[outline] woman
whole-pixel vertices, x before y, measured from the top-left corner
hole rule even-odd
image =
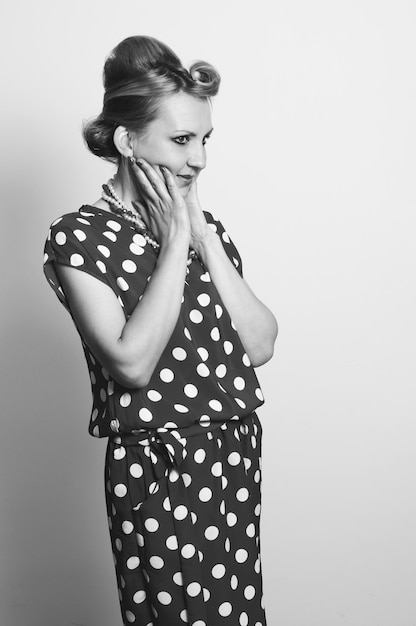
[[[198,626],[265,624],[259,553],[260,475],[261,428],[254,410],[264,402],[253,368],[271,359],[278,326],[271,312],[258,300],[243,279],[240,256],[220,223],[199,207],[196,181],[206,163],[205,144],[212,132],[210,98],[218,92],[220,77],[208,63],[197,62],[187,71],[172,50],[154,38],[136,36],[122,41],[111,53],[104,66],[104,104],[102,113],[85,127],[84,136],[91,152],[118,165],[115,177],[104,186],[101,199],[53,222],[46,245],[45,274],[71,315],[80,334],[90,374],[93,397],[90,434],[109,438],[106,459],[106,495],[110,530],[124,624],[171,626],[186,624]]]

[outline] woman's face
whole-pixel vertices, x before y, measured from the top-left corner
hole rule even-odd
[[[181,92],[164,98],[157,116],[147,127],[144,133],[140,135],[135,134],[132,145],[134,157],[144,159],[159,171],[157,167],[161,165],[166,166],[174,176],[182,196],[186,196],[190,187],[206,164],[206,153],[205,144],[212,131],[211,110],[210,103],[206,98],[200,99]]]

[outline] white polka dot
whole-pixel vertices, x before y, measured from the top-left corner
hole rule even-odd
[[[185,326],[184,330],[184,334],[187,339],[191,341],[192,339],[192,337],[188,329]]]
[[[214,476],[218,477],[221,476],[222,472],[222,464],[219,460],[212,465],[211,472]]]
[[[264,397],[262,392],[260,388],[256,388],[255,393],[255,394],[260,401],[264,401]]]
[[[181,413],[185,413],[189,412],[189,408],[181,404],[174,404],[174,406],[175,410]]]
[[[113,455],[115,460],[120,460],[124,458],[126,454],[126,451],[124,447],[122,446],[119,447],[114,449]]]
[[[121,225],[117,222],[113,220],[108,220],[106,223],[107,226],[116,232],[119,232],[121,229]]]
[[[96,264],[98,268],[103,274],[106,273],[107,270],[105,265],[101,260],[97,260],[96,263]]]
[[[203,593],[205,603],[206,601],[207,603],[210,597],[210,593],[208,589],[204,588],[203,587]]]
[[[220,337],[220,333],[218,328],[216,327],[214,327],[211,331],[210,335],[214,342],[215,341],[219,341]]]
[[[230,582],[231,588],[234,590],[236,590],[238,586],[238,580],[237,576],[233,575],[232,576]]]
[[[138,414],[140,418],[140,419],[146,422],[150,422],[153,418],[153,416],[150,410],[145,407],[144,407],[140,409]]]
[[[202,377],[208,377],[210,376],[210,372],[209,368],[204,364],[206,363],[199,363],[197,367],[197,373]]]
[[[199,499],[203,502],[208,502],[212,497],[212,490],[207,487],[205,487],[201,489],[199,493]]]
[[[176,585],[181,586],[183,585],[183,576],[181,572],[178,572],[174,574],[172,578]]]
[[[217,579],[218,579],[222,578],[225,574],[226,573],[226,569],[224,565],[222,564],[217,564],[212,568],[211,572],[213,577]]]
[[[204,293],[201,293],[197,298],[199,304],[204,307],[208,306],[208,305],[210,302],[210,297],[208,294]]]
[[[139,557],[135,556],[129,557],[126,563],[127,567],[129,570],[133,570],[137,568],[140,564],[140,560]]]
[[[190,483],[191,485],[192,480],[191,476],[187,473],[182,473],[182,479],[184,483],[185,487],[189,487]]]
[[[127,392],[120,397],[120,405],[124,408],[128,407],[130,405],[131,401],[131,394]]]
[[[247,354],[245,353],[242,358],[242,361],[245,366],[249,367],[251,364],[251,362]]]
[[[159,526],[159,522],[154,518],[147,518],[144,524],[146,528],[149,532],[155,532],[158,530]]]
[[[212,541],[216,539],[219,535],[219,529],[215,526],[209,526],[205,531],[205,535],[206,539]]]
[[[233,349],[233,345],[230,341],[226,340],[228,341],[224,341],[224,350],[227,355],[229,355],[232,353]]]
[[[187,384],[186,386],[185,384],[184,391],[185,395],[190,398],[195,398],[198,394],[198,390],[196,386],[192,384]]]
[[[229,512],[227,515],[227,522],[228,526],[232,527],[237,523],[238,519],[235,513]]]
[[[227,369],[225,365],[224,364],[220,364],[216,369],[215,371],[216,375],[218,378],[222,378],[226,375],[227,371]]]
[[[117,550],[121,551],[123,546],[122,547],[122,543],[120,539],[121,538],[117,538],[115,542],[115,543]]]
[[[210,400],[208,404],[214,411],[220,412],[222,409],[223,408],[221,403],[217,400],[213,399],[214,400]]]
[[[259,574],[260,572],[261,567],[260,566],[260,561],[261,560],[257,559],[254,566],[255,572]]]
[[[139,547],[143,547],[144,545],[144,537],[140,533],[136,533],[136,537],[137,543],[139,546]]]
[[[247,488],[240,488],[236,493],[236,497],[238,501],[243,502],[247,501],[249,497],[249,492]]]
[[[187,624],[189,623],[188,621],[188,617],[187,610],[185,609],[183,610],[182,610],[180,614],[180,618]]]
[[[231,453],[230,453],[228,457],[228,463],[232,466],[236,466],[240,463],[241,459],[241,457],[239,453],[235,451]]]
[[[254,523],[252,523],[248,525],[246,529],[246,533],[248,537],[253,538],[255,535],[255,527]]]
[[[122,277],[118,277],[116,281],[117,284],[119,288],[123,291],[127,291],[129,290],[129,286],[125,279]]]
[[[223,314],[223,310],[221,306],[218,304],[216,304],[215,307],[215,311],[217,319],[219,319],[221,318]]]
[[[247,613],[243,612],[244,613],[241,613],[239,620],[240,626],[248,626],[249,622],[248,616]]]
[[[151,401],[156,402],[160,401],[162,398],[162,396],[158,391],[154,390],[150,390],[147,392],[147,396]]]
[[[170,550],[177,550],[178,546],[178,543],[177,538],[175,535],[171,535],[171,536],[167,538],[166,543],[167,548]]]
[[[187,585],[187,591],[190,597],[196,597],[201,591],[201,585],[197,582],[193,582]]]
[[[252,585],[248,585],[244,590],[244,595],[247,600],[250,600],[254,598],[256,591],[255,593],[255,589]]]
[[[107,258],[111,257],[110,256],[110,251],[106,246],[102,245],[97,245],[97,249],[101,254]]]
[[[132,261],[130,260],[126,260],[122,262],[122,267],[124,271],[128,273],[132,273],[136,272],[137,268],[136,264]]]
[[[114,486],[114,492],[117,497],[124,497],[127,493],[127,486],[121,483]]]
[[[146,240],[142,234],[138,233],[134,235],[133,236],[133,240],[136,245],[143,247],[146,245]]]
[[[235,378],[234,379],[234,385],[236,389],[241,391],[242,390],[245,388],[245,380],[241,377],[237,377]]]
[[[191,544],[186,544],[182,547],[181,551],[181,555],[185,558],[191,558],[195,555],[196,551],[195,546]]]
[[[158,556],[152,556],[149,561],[151,566],[155,569],[162,569],[164,566],[164,562],[162,558]]]
[[[127,535],[132,533],[134,529],[134,525],[129,521],[123,521],[122,526],[123,533]]]
[[[225,602],[221,604],[218,610],[219,614],[223,617],[227,617],[231,614],[232,610],[232,606],[231,603],[227,602]]]
[[[103,235],[110,240],[110,241],[115,242],[117,241],[117,237],[115,233],[114,232],[106,231],[102,233],[104,234]]]
[[[205,348],[201,347],[200,346],[197,350],[198,353],[202,361],[206,361],[209,357],[209,353],[208,352]]]
[[[80,242],[85,241],[85,240],[87,237],[84,231],[83,231],[79,229],[75,229],[73,232],[76,237]]]
[[[184,349],[180,347],[177,347],[172,350],[172,354],[175,359],[179,361],[184,361],[187,357],[187,353]]]
[[[71,255],[70,260],[70,264],[74,267],[78,267],[84,264],[84,259],[80,254],[76,253],[75,253]]]
[[[133,243],[131,244],[130,244],[129,248],[132,253],[133,254],[137,256],[141,255],[145,252],[144,251],[143,247],[136,245],[138,244]]]
[[[143,474],[143,470],[142,466],[138,463],[133,463],[130,467],[130,469],[129,470],[131,475],[135,478],[140,478]]]
[[[201,449],[196,450],[194,454],[194,459],[196,463],[203,463],[206,457],[206,453],[204,449],[201,448]]]
[[[66,244],[67,239],[66,235],[64,232],[60,231],[57,234],[56,232],[55,239],[56,243],[61,246]]]
[[[193,621],[192,626],[208,626],[205,624],[207,623],[202,620],[198,620],[194,622]]]
[[[254,510],[254,512],[256,516],[260,516],[261,510],[261,504],[257,504]]]
[[[203,319],[203,315],[202,314],[199,310],[195,309],[194,309],[189,313],[189,317],[192,322],[196,324],[197,324],[201,323]]]
[[[185,519],[188,513],[188,508],[184,505],[178,505],[174,510],[174,515],[175,519],[180,520],[181,520]]]
[[[164,510],[170,512],[171,510],[171,503],[169,497],[166,497],[163,502],[163,506]]]
[[[235,554],[235,559],[238,563],[242,563],[246,561],[248,557],[248,552],[244,549],[238,549]]]
[[[135,618],[134,614],[130,611],[126,611],[125,613],[127,621],[130,623],[134,623],[136,618]]]
[[[168,368],[165,368],[160,371],[160,377],[163,382],[169,383],[174,379],[174,375],[173,371]]]
[[[139,604],[143,602],[146,598],[146,593],[144,590],[140,590],[135,593],[133,597],[133,601],[137,604]]]

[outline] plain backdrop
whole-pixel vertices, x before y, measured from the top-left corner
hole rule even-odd
[[[132,34],[154,35],[172,46],[185,63],[199,57],[217,65],[224,82],[214,105],[214,134],[208,146],[209,163],[199,185],[203,206],[221,218],[243,255],[246,279],[278,317],[280,329],[274,360],[258,370],[267,403],[259,412],[264,428],[263,559],[268,626],[415,626],[416,551],[415,234],[416,5],[413,0],[284,0],[276,1],[120,0],[24,1],[2,2],[0,21],[1,71],[1,248],[0,623],[5,626],[119,626],[121,622],[104,505],[103,474],[105,442],[87,436],[91,394],[80,344],[71,321],[42,276],[43,243],[51,220],[99,197],[101,184],[112,175],[112,167],[87,153],[80,136],[81,121],[99,113],[102,100],[101,73],[105,57],[120,40]]]

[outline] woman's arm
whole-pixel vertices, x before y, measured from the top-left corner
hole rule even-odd
[[[239,334],[241,340],[253,366],[259,366],[271,359],[274,349],[274,345],[277,335],[277,323],[273,314],[255,295],[229,259],[218,236],[212,231],[204,240],[199,250],[202,259]]]
[[[147,385],[159,359],[175,327],[180,309],[186,272],[188,253],[188,242],[184,237],[182,241],[175,241],[161,250],[156,267],[141,299],[136,306],[127,322],[121,306],[113,290],[108,286],[89,274],[69,266],[57,265],[56,270],[61,281],[74,320],[81,335],[88,346],[115,380],[127,387],[138,388]]]
[[[193,185],[186,199],[191,226],[192,244],[205,265],[238,332],[245,349],[253,366],[260,366],[272,358],[278,329],[276,319],[272,313],[255,295],[229,259],[218,236],[208,225],[199,203],[197,195],[196,185]]]
[[[180,310],[186,273],[190,238],[190,226],[185,204],[169,172],[165,172],[165,180],[161,179],[153,169],[143,163],[142,169],[136,168],[136,175],[146,196],[146,204],[142,204],[141,208],[153,230],[157,233],[161,247],[156,267],[142,297],[137,304],[127,322],[120,303],[111,288],[92,276],[75,268],[62,265],[56,266],[75,323],[85,342],[115,380],[128,387],[137,388],[147,385],[174,329]]]

